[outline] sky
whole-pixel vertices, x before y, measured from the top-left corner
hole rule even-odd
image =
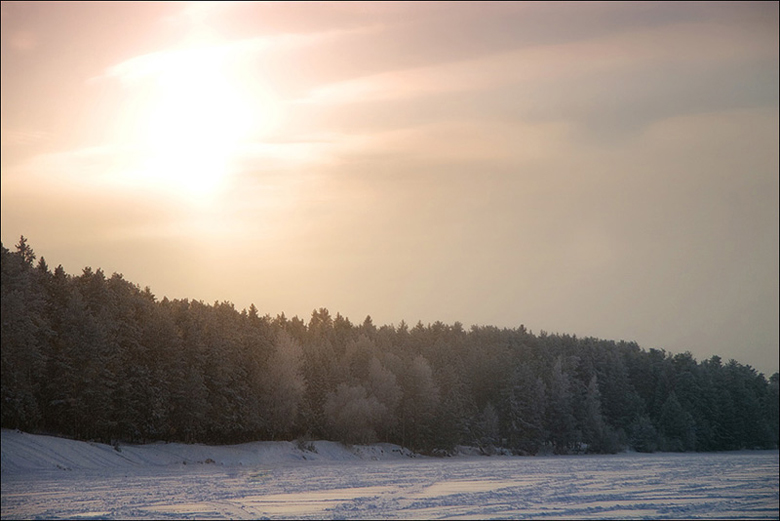
[[[3,246],[13,248],[23,234],[38,255],[76,275],[88,266],[114,272],[162,297],[231,302],[240,310],[254,302],[261,314],[308,317],[322,306],[359,324],[369,314],[376,325],[444,322],[517,328],[636,342],[642,347],[692,353],[700,361],[716,355],[751,365],[768,376],[778,370],[779,263],[778,2],[480,3],[37,3],[2,2],[1,231]]]

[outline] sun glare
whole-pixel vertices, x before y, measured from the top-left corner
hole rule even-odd
[[[240,69],[232,65],[225,55],[217,46],[176,52],[151,58],[152,65],[145,64],[142,73],[148,83],[138,105],[139,113],[134,115],[136,135],[141,157],[133,170],[131,182],[144,188],[158,189],[197,201],[212,199],[225,185],[242,149],[252,137],[267,134],[278,118],[278,109],[272,95],[252,78],[242,78]]]

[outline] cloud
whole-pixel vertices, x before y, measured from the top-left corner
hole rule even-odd
[[[546,91],[551,87],[566,94],[553,91],[553,95],[582,98],[581,90],[593,98],[593,105],[603,105],[603,98],[615,99],[617,87],[628,97],[635,92],[673,88],[686,82],[690,84],[700,78],[699,83],[690,87],[696,89],[734,77],[734,67],[742,67],[741,76],[730,81],[748,83],[772,78],[772,63],[777,57],[777,50],[765,38],[753,36],[743,27],[722,27],[716,24],[696,23],[677,23],[628,33],[618,33],[576,42],[555,42],[494,53],[476,58],[427,64],[404,69],[395,69],[314,87],[299,103],[328,105],[372,102],[415,97],[425,97],[439,93],[478,91],[488,92],[501,87],[517,87],[522,92],[538,87]],[[743,64],[746,59],[756,67],[747,70]],[[723,78],[713,76],[713,71],[724,70]],[[755,76],[768,67],[765,78]],[[723,89],[739,91],[730,85]]]
[[[34,144],[47,139],[51,137],[51,133],[38,130],[34,130],[2,129],[2,147],[21,146],[25,146]]]
[[[194,41],[180,47],[136,56],[107,68],[103,75],[92,79],[94,81],[103,78],[117,78],[124,82],[130,82],[151,76],[159,75],[182,63],[209,61],[226,61],[245,58],[265,52],[281,52],[303,48],[340,38],[345,35],[360,31],[351,31],[331,30],[317,33],[289,33],[230,40],[217,36],[200,41]]]

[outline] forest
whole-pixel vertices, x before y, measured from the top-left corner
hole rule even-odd
[[[635,343],[530,331],[521,325],[513,329],[459,324],[375,325],[369,315],[359,324],[321,307],[308,318],[261,315],[255,306],[239,311],[229,302],[157,299],[148,287],[143,289],[115,273],[109,278],[99,269],[84,268],[80,275],[67,274],[61,265],[52,271],[22,236],[14,252],[2,245],[2,427],[96,441],[141,443],[155,440],[222,444],[261,440],[336,440],[348,444],[392,442],[425,454],[448,455],[459,445],[479,447],[486,455],[500,450],[520,454],[614,453],[629,448],[639,451],[711,451],[778,448],[779,374],[767,378],[748,365],[714,356],[698,363],[689,352],[674,354],[658,349],[645,350]]]

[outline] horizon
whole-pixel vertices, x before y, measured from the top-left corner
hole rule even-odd
[[[239,310],[254,304],[262,315],[306,318],[320,307],[357,321],[368,315],[378,325],[442,323],[517,328],[628,342],[673,353],[690,352],[699,362],[715,355],[741,362],[769,377],[780,365],[778,4],[773,2],[706,4],[369,3],[283,4],[201,3],[103,4],[2,2],[2,243],[12,252],[22,234],[39,257],[77,277],[86,266],[117,274],[162,298],[230,302]]]
[[[315,308],[307,315],[300,316],[296,315],[289,316],[283,311],[274,315],[255,306],[258,316],[273,321],[279,318],[283,318],[289,321],[299,320],[307,330],[312,316],[321,313],[324,309],[332,319],[340,316],[354,327],[358,327],[368,319],[378,329],[387,327],[394,331],[405,325],[409,330],[419,326],[429,328],[437,323],[449,328],[460,326],[461,330],[468,334],[475,328],[496,328],[502,330],[516,331],[520,330],[525,331],[530,335],[541,339],[547,335],[554,336],[578,338],[591,338],[601,341],[620,343],[637,344],[640,349],[647,352],[651,349],[656,349],[663,352],[667,357],[679,354],[691,354],[695,363],[700,363],[717,356],[722,362],[727,363],[733,361],[753,369],[759,374],[763,375],[767,380],[778,371],[767,373],[743,361],[733,357],[724,358],[718,353],[712,353],[707,357],[697,358],[689,350],[678,352],[663,349],[643,346],[631,339],[601,338],[589,335],[582,336],[563,331],[548,331],[544,329],[534,330],[522,323],[515,326],[498,326],[491,324],[465,324],[457,320],[451,323],[444,322],[440,320],[424,323],[420,320],[410,321],[402,319],[397,323],[376,323],[370,313],[362,318],[343,315],[337,310],[331,310],[323,307]],[[154,293],[154,289],[148,286],[142,286],[127,278],[120,272],[115,272],[108,274],[99,267],[93,266],[85,266],[81,273],[71,273],[66,270],[66,274],[71,277],[78,277],[86,270],[90,270],[94,273],[100,271],[107,279],[118,274],[122,279],[143,291],[149,291],[157,303],[165,299],[172,301],[198,302],[206,306],[216,306],[227,303],[241,314],[249,312],[254,303],[244,307],[238,307],[231,301],[223,299],[217,299],[211,302],[186,297],[176,298],[161,297]],[[35,262],[36,266],[42,256],[38,256],[31,244],[27,243],[32,249],[36,257]],[[50,272],[54,271],[51,264],[45,261]],[[10,251],[14,251],[7,247],[3,244]],[[62,265],[58,264],[54,268]]]

